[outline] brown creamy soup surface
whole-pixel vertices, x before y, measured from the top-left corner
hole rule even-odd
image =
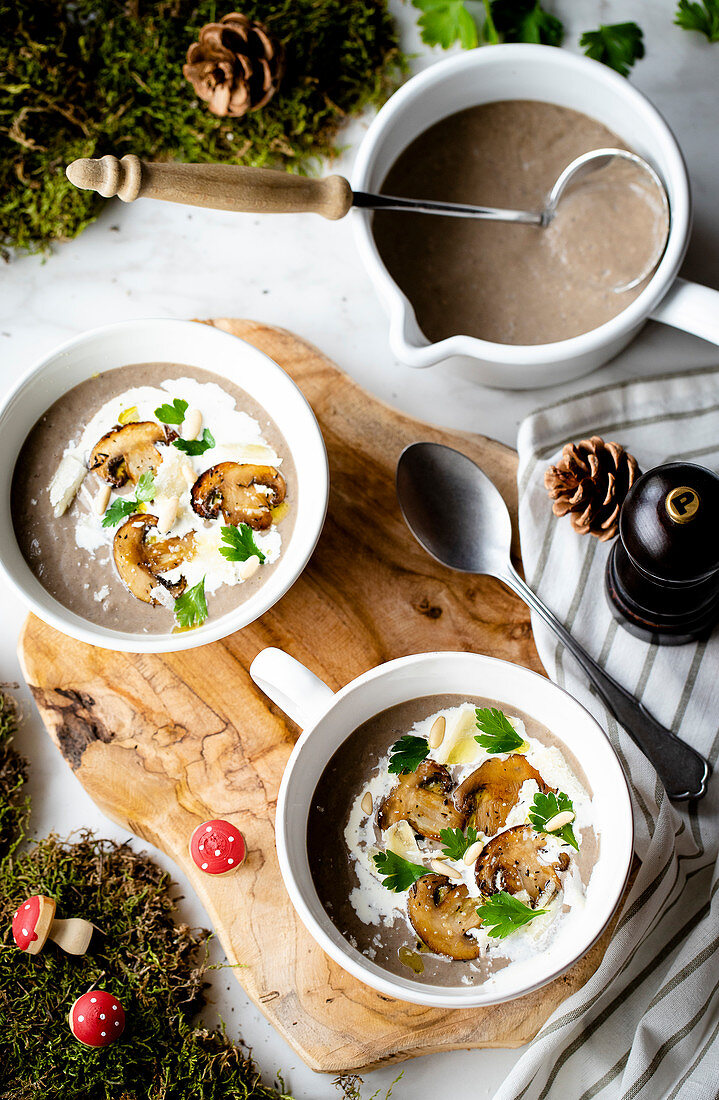
[[[440,987],[494,983],[499,993],[515,962],[526,969],[565,935],[577,935],[600,842],[594,828],[591,784],[566,746],[538,721],[507,704],[486,698],[448,694],[423,697],[389,708],[359,726],[336,751],[319,778],[307,823],[308,858],[317,894],[330,920],[351,945],[383,970]]]
[[[192,628],[232,610],[256,592],[273,572],[293,533],[297,495],[296,474],[287,443],[268,412],[239,387],[211,372],[176,363],[142,363],[98,373],[68,391],[47,410],[31,430],[20,451],[13,475],[11,505],[15,534],[23,556],[44,588],[64,606],[91,622],[112,630],[152,634]]]
[[[419,214],[377,211],[373,216],[373,234],[384,265],[413,306],[419,326],[431,342],[462,334],[504,344],[532,345],[564,340],[594,329],[619,314],[638,296],[644,284],[617,294],[616,290],[650,269],[661,252],[667,229],[667,216],[659,194],[640,168],[616,159],[609,167],[587,177],[560,202],[556,218],[546,230],[535,226]],[[419,135],[397,158],[380,187],[384,194],[534,211],[543,210],[551,187],[572,159],[594,148],[628,148],[604,125],[574,110],[542,102],[516,100],[483,104],[448,116]]]

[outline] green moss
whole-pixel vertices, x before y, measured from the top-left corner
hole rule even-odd
[[[63,168],[76,157],[133,152],[143,158],[267,165],[306,173],[317,159],[335,154],[338,130],[347,116],[383,101],[406,70],[385,0],[270,0],[240,4],[243,13],[262,19],[286,48],[286,70],[279,92],[265,108],[235,120],[214,118],[181,73],[187,50],[202,25],[226,13],[212,0],[133,0],[0,0],[0,247],[36,252],[57,241],[74,237],[97,215],[103,200],[68,184]]]
[[[11,698],[0,693],[0,960],[0,1097],[7,1100],[277,1100],[286,1093],[263,1085],[253,1061],[221,1032],[198,1028],[194,1019],[205,1003],[208,932],[176,924],[171,879],[152,860],[128,847],[84,833],[72,842],[52,836],[37,842],[22,842],[29,807],[22,790],[27,767],[11,746],[17,719]],[[13,944],[10,925],[17,904],[36,892],[55,898],[61,915],[83,915],[97,926],[87,955],[79,958],[66,955],[52,942],[37,957],[21,953]],[[102,1051],[85,1048],[71,1037],[66,1019],[72,1002],[94,982],[118,994],[127,1012],[127,1026],[122,1041]]]

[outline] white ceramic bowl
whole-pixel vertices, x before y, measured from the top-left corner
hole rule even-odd
[[[248,343],[212,327],[194,322],[164,319],[128,321],[95,329],[71,340],[33,367],[11,390],[0,406],[0,571],[36,615],[65,634],[93,645],[129,652],[168,652],[192,648],[220,639],[250,624],[279,600],[301,574],[319,538],[327,508],[329,484],[327,458],[322,435],[311,408],[296,384],[274,361]],[[204,369],[226,378],[252,396],[271,415],[284,436],[296,466],[298,488],[294,531],[270,577],[251,597],[230,612],[188,632],[149,635],[111,630],[91,623],[59,603],[43,587],[24,560],[14,535],[10,504],[12,475],[18,452],[35,422],[60,396],[96,372],[142,362],[164,362]]]
[[[448,115],[478,104],[507,99],[538,100],[569,107],[600,121],[653,165],[668,189],[672,224],[664,257],[645,289],[621,314],[590,332],[559,342],[533,346],[505,345],[460,334],[431,344],[419,328],[412,306],[389,274],[377,250],[371,230],[371,213],[359,209],[353,212],[357,243],[365,266],[390,317],[390,345],[401,362],[420,368],[447,361],[480,383],[508,388],[529,388],[557,383],[585,374],[611,359],[631,340],[650,317],[719,343],[719,292],[675,278],[686,252],[691,224],[690,188],[683,157],[674,135],[653,105],[627,80],[598,62],[552,47],[523,44],[482,47],[439,62],[408,81],[381,109],[362,140],[351,178],[353,191],[379,192],[387,172],[402,151],[422,132]]]
[[[276,818],[276,843],[280,867],[288,893],[304,925],[322,949],[351,974],[383,994],[413,1003],[449,1008],[482,1006],[518,997],[553,980],[584,955],[606,927],[622,895],[631,864],[633,847],[633,819],[627,783],[618,760],[599,724],[574,698],[545,678],[522,667],[482,655],[460,652],[429,653],[401,658],[371,669],[335,694],[323,682],[287,654],[274,648],[261,652],[250,667],[251,677],[268,696],[304,729],[286,766],[279,794]],[[355,728],[384,709],[425,695],[448,693],[494,697],[511,708],[524,710],[549,728],[577,758],[592,785],[594,822],[600,838],[600,852],[589,883],[584,919],[523,970],[521,966],[499,994],[490,987],[440,987],[391,974],[354,949],[330,921],[314,889],[307,853],[306,834],[308,815],[318,778],[334,753]]]

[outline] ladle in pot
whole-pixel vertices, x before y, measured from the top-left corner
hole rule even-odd
[[[95,191],[107,198],[115,196],[126,202],[145,197],[208,208],[251,213],[316,213],[333,221],[344,217],[351,208],[398,211],[526,224],[545,229],[553,222],[561,199],[589,174],[620,160],[630,162],[643,171],[659,197],[663,212],[665,231],[659,234],[650,258],[632,278],[613,288],[618,292],[632,289],[648,277],[658,264],[665,249],[669,227],[669,207],[665,189],[656,172],[644,159],[629,150],[602,148],[587,152],[576,158],[564,169],[551,189],[542,211],[528,211],[400,197],[353,191],[348,181],[337,174],[318,180],[275,170],[234,165],[163,163],[144,162],[130,153],[118,159],[110,155],[97,159],[78,159],[67,167],[67,178],[78,188]]]

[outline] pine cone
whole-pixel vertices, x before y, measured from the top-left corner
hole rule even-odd
[[[183,74],[192,84],[199,98],[209,104],[210,111],[218,116],[240,117],[250,110],[257,110],[266,105],[276,91],[282,74],[283,52],[281,45],[270,36],[264,25],[236,12],[223,17],[219,23],[209,23],[200,30],[198,42],[193,43],[189,48]]]
[[[603,541],[613,538],[617,532],[621,506],[631,486],[641,473],[635,458],[615,442],[605,443],[601,437],[594,436],[577,444],[569,443],[565,445],[559,462],[546,470],[544,480],[548,492],[553,501],[552,509],[556,517],[569,513],[574,530],[580,534],[590,534]]]

